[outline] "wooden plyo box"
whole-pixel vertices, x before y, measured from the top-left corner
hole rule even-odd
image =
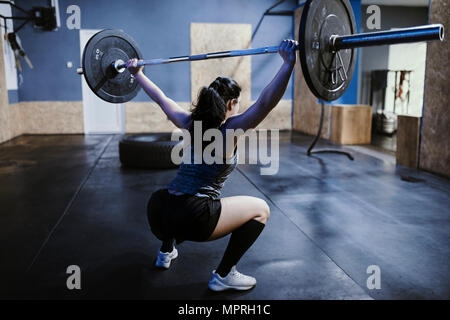
[[[420,130],[420,117],[407,116],[403,115],[398,115],[397,143],[396,163],[407,167],[414,168],[418,167],[419,150]]]
[[[365,144],[371,144],[372,116],[372,107],[368,105],[335,105],[332,107],[331,118],[331,131],[330,140],[335,143],[346,145]]]

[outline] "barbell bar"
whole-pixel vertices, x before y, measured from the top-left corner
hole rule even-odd
[[[358,48],[372,46],[390,45],[438,40],[443,41],[444,39],[444,26],[441,24],[433,24],[431,25],[427,25],[393,30],[359,34],[344,36],[331,36],[330,41],[331,45],[329,50],[336,51],[345,49]]]
[[[277,53],[279,49],[279,46],[271,46],[267,47],[228,51],[209,53],[196,55],[175,57],[167,58],[144,60],[138,63],[137,66],[157,65],[178,62],[196,61],[213,59],[235,57],[243,56],[264,54]],[[113,62],[113,66],[118,70],[126,67],[126,63],[115,65]],[[299,50],[299,46],[297,46],[295,50]]]
[[[165,58],[157,58],[149,60],[144,60],[137,63],[137,67],[144,66],[148,66],[165,64],[177,62],[197,61],[211,59],[225,58],[243,56],[263,54],[273,53],[277,53],[279,49],[279,46],[268,46],[270,47],[265,47],[248,49],[218,52],[196,55],[188,56],[184,56]],[[119,72],[119,70],[126,68],[126,63],[117,63],[119,60],[112,62],[112,66]],[[83,74],[83,69],[78,67],[77,72],[79,74]],[[298,45],[295,50],[299,50]]]
[[[297,50],[299,50],[303,74],[308,85],[313,94],[324,101],[332,101],[338,99],[346,90],[350,83],[356,64],[356,48],[374,46],[439,40],[444,41],[444,28],[443,24],[437,24],[386,31],[356,34],[356,27],[355,18],[349,0],[308,0],[304,7],[301,19]],[[140,89],[137,82],[126,68],[126,61],[132,58],[141,59],[137,66],[147,66],[192,61],[277,53],[280,47],[275,46],[192,55],[146,60],[142,60],[142,55],[136,43],[130,36],[119,30],[103,30],[93,36],[88,42],[83,52],[82,63],[82,68],[77,69],[78,74],[84,74],[86,81],[95,94],[106,101],[114,103],[122,103],[130,100],[135,97]]]
[[[329,40],[330,42],[329,51],[337,51],[347,49],[374,46],[388,45],[406,43],[440,40],[441,42],[444,38],[444,26],[441,24],[428,25],[408,28],[399,29],[392,31],[382,31],[369,33],[365,33],[347,36],[340,36],[332,35]],[[247,49],[218,52],[187,56],[183,56],[166,58],[160,58],[140,61],[136,66],[148,66],[166,64],[178,62],[198,61],[203,60],[244,56],[253,55],[278,53],[280,46],[270,46],[266,47]],[[118,71],[126,67],[126,63],[118,64],[117,61],[112,63],[112,66]],[[300,50],[300,46],[296,46],[296,50]]]

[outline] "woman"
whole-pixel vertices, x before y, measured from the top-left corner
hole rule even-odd
[[[219,291],[230,289],[247,290],[256,285],[256,279],[239,273],[236,269],[236,264],[261,233],[269,217],[270,208],[264,200],[248,196],[227,197],[219,199],[220,191],[227,178],[237,164],[237,153],[235,149],[228,154],[224,147],[224,164],[192,164],[182,163],[175,178],[164,188],[153,193],[148,204],[148,217],[151,230],[162,243],[156,263],[158,267],[169,268],[171,261],[179,255],[174,245],[174,239],[179,243],[185,240],[204,242],[218,239],[231,233],[230,239],[222,259],[217,268],[213,271],[209,286],[210,290]],[[203,132],[210,128],[219,128],[223,133],[225,129],[248,129],[255,128],[277,104],[284,94],[295,64],[296,58],[295,48],[297,44],[294,40],[285,40],[280,44],[279,53],[283,60],[283,64],[275,77],[263,91],[257,101],[243,113],[239,113],[240,103],[239,99],[241,88],[234,80],[220,76],[209,86],[202,89],[192,113],[186,111],[169,98],[151,81],[142,73],[142,67],[138,68],[136,58],[127,62],[128,69],[134,76],[152,100],[160,106],[170,120],[179,128],[193,130],[194,121],[201,121]],[[237,138],[233,142],[236,149]],[[225,140],[223,146],[227,145]]]

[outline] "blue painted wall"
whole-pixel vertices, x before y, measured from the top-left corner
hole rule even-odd
[[[80,76],[75,73],[80,61],[79,30],[68,30],[66,26],[66,8],[70,5],[75,4],[81,7],[81,29],[102,29],[107,28],[122,29],[133,37],[139,44],[145,59],[190,54],[190,22],[209,23],[249,23],[254,28],[265,10],[275,3],[275,0],[166,0],[162,1],[126,0],[59,0],[61,27],[57,32],[43,32],[33,28],[31,24],[24,27],[19,33],[24,48],[36,68],[32,71],[24,64],[23,81],[18,90],[18,101],[74,101],[82,99]],[[182,63],[160,66],[148,67],[146,73],[153,80],[172,98],[177,101],[190,101],[190,63]],[[266,16],[253,42],[252,47],[278,44],[283,38],[293,38],[293,16]],[[261,91],[275,75],[282,62],[278,55],[252,56],[252,99],[256,99]],[[16,0],[16,4],[25,8],[38,5],[47,5],[47,0]],[[280,10],[293,9],[298,2],[294,0],[288,0],[275,9]],[[284,99],[292,99],[292,80],[285,94]],[[149,99],[142,91],[135,100],[145,101]],[[75,66],[69,70],[66,66],[67,61],[72,61]]]

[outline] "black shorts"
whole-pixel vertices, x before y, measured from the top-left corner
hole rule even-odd
[[[192,195],[174,195],[169,193],[167,189],[160,189],[152,194],[147,207],[148,220],[152,231],[156,237],[160,240],[176,239],[177,244],[186,240],[201,242],[208,240],[217,225],[221,211],[221,203],[219,199],[213,199],[209,197],[200,197]]]

